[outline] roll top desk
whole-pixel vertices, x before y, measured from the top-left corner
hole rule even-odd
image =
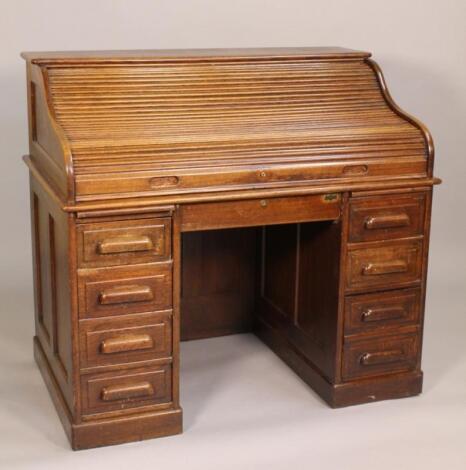
[[[434,151],[430,134],[420,122],[403,112],[391,99],[381,72],[368,53],[338,48],[300,48],[296,49],[264,49],[49,53],[26,53],[30,149],[25,159],[30,175],[35,297],[35,357],[74,450],[178,433],[182,430],[182,411],[179,401],[180,341],[253,331],[333,408],[419,394],[423,385],[420,365],[432,191]]]

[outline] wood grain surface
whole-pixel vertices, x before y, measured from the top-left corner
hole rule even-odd
[[[31,208],[35,305],[34,355],[74,450],[179,433],[183,429],[180,402],[180,341],[253,331],[333,408],[415,395],[422,391],[421,355],[432,195],[434,149],[431,135],[422,123],[399,108],[390,96],[381,71],[369,53],[338,48],[257,49],[26,53],[30,153],[25,159],[31,174]]]

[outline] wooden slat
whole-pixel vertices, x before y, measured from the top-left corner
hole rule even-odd
[[[58,59],[48,71],[51,97],[56,118],[70,140],[76,176],[167,168],[183,168],[204,165],[259,164],[274,164],[278,159],[327,158],[425,156],[425,142],[421,132],[390,109],[385,102],[375,75],[363,56],[339,56],[341,60],[327,59],[317,60],[291,56],[286,60],[248,58],[185,62],[175,61],[133,64],[125,63],[108,63],[103,59],[87,65],[61,66]]]

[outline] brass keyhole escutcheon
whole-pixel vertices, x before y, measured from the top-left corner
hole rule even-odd
[[[267,200],[264,200],[264,199],[260,201],[261,208],[262,207],[264,208],[267,207]]]
[[[265,178],[267,176],[265,171],[260,171],[260,172],[259,174],[261,178]]]

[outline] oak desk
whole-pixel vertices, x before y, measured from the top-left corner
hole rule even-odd
[[[182,412],[179,401],[179,343],[184,340],[253,331],[333,408],[420,393],[422,385],[420,362],[432,191],[434,151],[430,134],[420,122],[401,111],[390,97],[381,72],[368,53],[336,48],[292,49],[265,49],[50,53],[26,53],[28,93],[30,150],[25,160],[30,170],[35,292],[35,357],[74,449],[85,448],[178,433],[182,431]]]

